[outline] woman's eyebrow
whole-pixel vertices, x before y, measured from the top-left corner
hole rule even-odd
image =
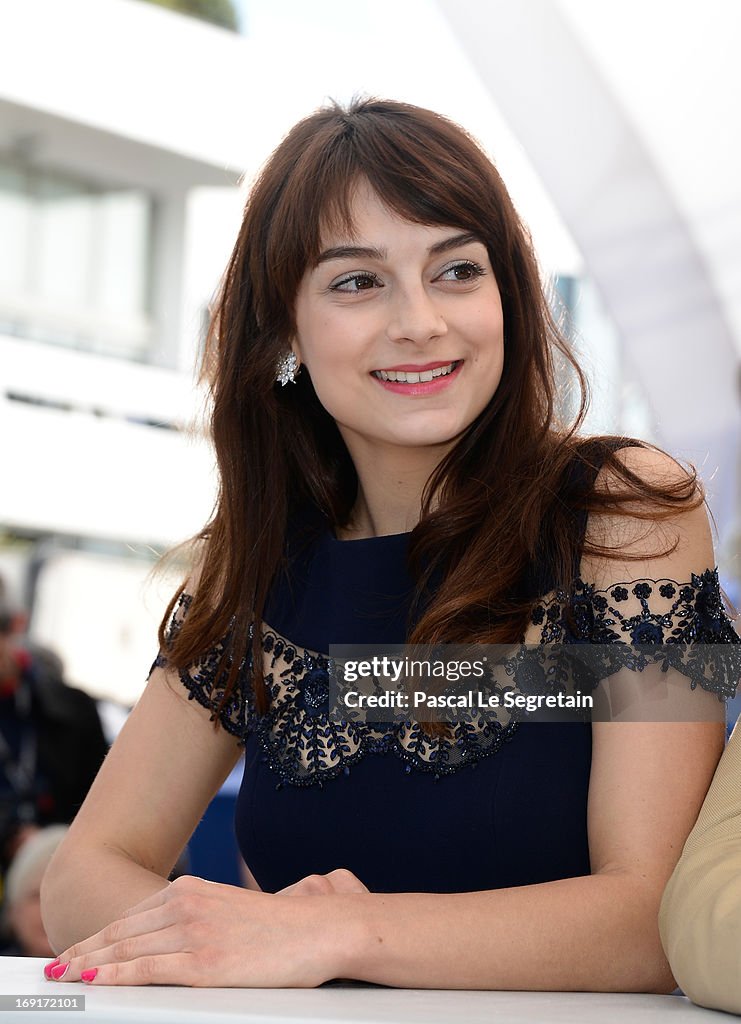
[[[328,261],[342,259],[357,259],[368,258],[378,260],[385,260],[387,257],[387,250],[370,247],[346,246],[339,246],[330,248],[324,251],[317,257],[316,266]]]
[[[347,246],[331,247],[318,255],[315,266],[332,260],[347,259],[372,259],[382,261],[387,259],[388,253],[386,249],[373,247],[353,246]],[[473,233],[466,232],[454,235],[435,243],[428,248],[428,255],[437,255],[470,243],[481,243],[481,239]]]
[[[452,236],[432,245],[428,250],[429,255],[438,255],[470,243],[478,243],[483,244],[478,236],[472,233],[467,232]]]

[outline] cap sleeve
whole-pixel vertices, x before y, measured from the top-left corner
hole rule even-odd
[[[227,661],[226,667],[219,673],[219,665],[225,648],[230,638],[230,631],[223,638],[209,649],[198,661],[187,668],[177,670],[181,682],[187,691],[189,700],[195,700],[211,712],[212,721],[217,718],[224,729],[244,743],[254,724],[255,711],[249,659],[242,662],[234,690],[221,710],[217,712],[224,693],[231,660]],[[167,668],[169,664],[167,653],[179,631],[192,603],[192,595],[183,592],[179,598],[165,632],[165,648],[160,650],[149,671],[149,675],[158,667]]]
[[[734,697],[741,673],[741,640],[724,606],[716,567],[691,576],[689,581],[641,579],[622,582],[601,590],[580,578],[575,579],[568,591],[557,590],[552,597],[536,604],[531,614],[532,625],[541,627],[540,644],[599,644],[599,654],[590,658],[590,663],[598,667],[597,677],[603,678],[622,667],[642,672],[648,665],[662,662],[686,676],[693,690],[698,686],[724,700]]]

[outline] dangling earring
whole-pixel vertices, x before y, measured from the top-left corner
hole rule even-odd
[[[293,351],[289,351],[288,353],[279,359],[276,369],[276,382],[284,386],[289,382],[296,383],[299,368],[298,359]]]

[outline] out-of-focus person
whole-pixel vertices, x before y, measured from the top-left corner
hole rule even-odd
[[[22,846],[13,860],[7,872],[5,889],[4,922],[6,933],[2,954],[35,957],[45,957],[53,953],[43,925],[40,908],[40,885],[45,870],[53,854],[67,831],[67,825],[53,825],[36,831]]]
[[[741,723],[739,719],[717,768],[697,821],[688,838],[662,898],[659,921],[662,943],[673,974],[685,994],[696,1004],[741,1015]]]
[[[0,876],[4,875],[18,850],[38,829],[51,824],[70,822],[82,803],[108,749],[95,702],[88,694],[64,684],[61,660],[51,652],[22,641],[26,617],[10,600],[4,582],[0,576]]]

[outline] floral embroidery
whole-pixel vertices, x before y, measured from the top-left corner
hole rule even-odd
[[[656,659],[686,676],[693,691],[697,686],[717,694],[721,700],[734,696],[741,669],[741,647],[734,649],[730,668],[716,665],[707,645],[741,645],[741,641],[724,609],[716,570],[707,570],[684,585],[673,581],[638,580],[599,590],[577,577],[567,591],[559,590],[533,607],[531,624],[542,627],[537,647],[525,647],[505,665],[513,687],[523,695],[563,691],[562,663],[569,660],[572,684],[584,693],[623,666],[639,672]],[[341,774],[348,774],[355,763],[370,754],[394,754],[405,762],[406,771],[434,772],[436,779],[493,755],[516,734],[518,715],[504,716],[488,710],[486,719],[474,711],[465,721],[450,724],[443,737],[428,737],[417,723],[334,722],[329,716],[329,657],[292,644],[267,626],[262,630],[265,681],[270,698],[269,710],[260,716],[255,709],[251,680],[251,656],[240,667],[237,688],[218,716],[223,727],[243,743],[253,733],[261,747],[263,760],[278,775],[278,785],[320,785]],[[221,642],[191,669],[179,673],[188,695],[213,712],[224,692],[225,670],[217,676],[225,642]],[[580,645],[587,662],[561,658],[543,645]],[[182,594],[166,636],[175,636],[191,602],[190,595]],[[152,667],[167,665],[166,654],[160,652]]]
[[[392,753],[406,761],[406,770],[433,771],[436,777],[454,772],[465,764],[472,764],[495,751],[514,734],[516,722],[512,719],[506,728],[499,723],[481,720],[456,724],[445,737],[429,739],[416,722],[390,724],[353,721],[333,722],[329,715],[329,658],[304,649],[297,649],[289,663],[278,652],[283,640],[267,628],[263,634],[263,649],[266,654],[265,677],[272,703],[267,714],[254,720],[254,730],[263,751],[263,758],[284,783],[301,786],[322,783],[342,773],[348,774],[353,764],[369,754]]]
[[[179,671],[180,678],[188,693],[188,700],[194,699],[212,713],[212,721],[216,716],[213,712],[220,702],[225,690],[225,684],[229,666],[228,660],[224,671],[218,675],[218,669],[224,650],[225,639],[211,648],[203,659],[189,669]],[[243,662],[238,678],[238,684],[227,703],[218,716],[222,726],[243,743],[246,730],[250,732],[253,709],[252,688],[248,681],[248,671]],[[165,635],[166,645],[171,644],[180,629],[184,618],[192,602],[191,594],[182,593],[174,611]],[[166,652],[160,651],[152,664],[149,674],[156,668],[169,666]],[[246,692],[251,696],[245,701]]]
[[[531,617],[533,625],[541,625],[545,617],[549,624],[541,633],[540,643],[610,645],[600,648],[597,658],[602,661],[597,678],[604,678],[624,665],[640,672],[655,659],[688,677],[692,690],[699,686],[725,700],[734,697],[741,672],[741,656],[735,647],[732,657],[715,655],[712,648],[718,645],[739,645],[741,641],[725,611],[721,595],[717,569],[708,569],[700,575],[692,574],[689,584],[666,581],[645,580],[622,583],[600,592],[580,579],[575,580],[569,593],[560,590],[549,600],[536,606]],[[652,658],[646,647],[660,647]]]

